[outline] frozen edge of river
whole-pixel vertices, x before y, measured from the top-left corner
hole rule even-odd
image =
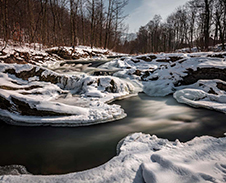
[[[203,182],[207,181],[214,182],[225,182],[226,160],[225,152],[226,148],[226,137],[222,138],[215,138],[207,136],[197,137],[190,141],[185,143],[182,143],[177,140],[173,142],[143,133],[135,133],[126,137],[119,146],[119,154],[106,163],[96,168],[80,172],[61,175],[52,175],[48,176],[34,175],[8,175],[0,176],[0,182],[4,183],[31,182],[63,182],[67,183],[80,182],[84,183],[92,182],[96,183],[105,182],[133,182],[137,183],[144,182],[163,182],[167,181],[176,182]]]

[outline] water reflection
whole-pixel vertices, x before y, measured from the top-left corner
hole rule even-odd
[[[149,97],[142,93],[135,97],[115,102],[123,107],[128,115],[127,118],[114,122],[86,127],[67,128],[39,127],[20,127],[7,125],[1,121],[0,126],[0,142],[1,146],[0,157],[0,165],[17,164],[25,165],[29,171],[35,174],[52,174],[65,173],[83,170],[97,166],[104,163],[116,155],[116,146],[119,140],[131,133],[136,132],[142,132],[151,134],[155,134],[159,137],[166,138],[170,140],[178,139],[181,141],[186,141],[191,139],[196,136],[206,135],[210,135],[218,137],[223,135],[226,130],[226,115],[221,113],[204,109],[195,109],[185,105],[177,103],[171,96],[163,97]]]

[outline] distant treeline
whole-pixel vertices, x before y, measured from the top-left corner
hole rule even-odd
[[[5,41],[12,39],[15,41],[32,43],[35,42],[41,43],[48,46],[61,46],[68,45],[66,46],[87,45],[108,48],[113,49],[117,49],[117,46],[121,44],[121,32],[124,32],[124,26],[122,22],[123,18],[123,9],[126,5],[128,0],[110,0],[106,1],[100,0],[0,0],[0,38],[4,38]]]
[[[153,19],[146,25],[141,27],[134,37],[130,37],[130,34],[126,34],[127,30],[123,22],[125,17],[123,11],[129,0],[0,0],[0,38],[3,38],[6,43],[9,38],[15,41],[32,43],[37,42],[49,46],[66,46],[87,45],[112,49],[116,51],[128,53],[168,52],[185,47],[191,48],[196,47],[202,50],[208,50],[210,46],[221,43],[223,50],[226,38],[226,0],[190,0],[183,6],[179,7],[163,22],[160,15],[155,15]]]
[[[124,44],[127,49],[126,52],[135,53],[160,52],[170,52],[178,49],[187,47],[188,48],[196,47],[201,50],[208,50],[210,45],[211,46],[222,43],[222,49],[225,49],[226,31],[226,0],[190,0],[183,6],[177,8],[175,12],[170,15],[165,22],[161,22],[161,15],[155,15],[153,19],[147,25],[140,27],[139,31],[135,40],[127,42]]]

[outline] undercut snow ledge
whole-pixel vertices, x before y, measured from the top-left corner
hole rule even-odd
[[[56,73],[47,69],[31,65],[3,64],[0,64],[0,119],[1,119],[10,124],[28,126],[45,126],[49,125],[54,126],[85,126],[117,120],[126,117],[123,109],[118,105],[109,105],[107,102],[121,97],[128,96],[133,92],[133,85],[128,82],[120,80],[119,78],[108,76],[90,76],[83,74],[76,76],[70,76]]]
[[[174,97],[179,103],[183,103],[189,105],[193,107],[200,108],[200,107],[213,110],[219,111],[225,113],[226,113],[226,104],[225,106],[226,100],[226,95],[219,95],[209,94],[202,90],[198,89],[182,89],[184,90],[180,90],[174,93]]]
[[[120,182],[132,183],[152,182],[156,183],[171,182],[175,183],[200,182],[225,182],[226,178],[226,153],[225,155],[226,147],[226,137],[222,138],[216,138],[205,136],[198,138],[198,137],[186,143],[182,143],[177,140],[174,143],[165,139],[157,138],[154,134],[153,136],[140,133],[135,133],[128,136],[119,144],[119,155],[115,157],[105,164],[93,169],[81,172],[62,175],[41,176],[33,175],[22,175],[18,176],[10,175],[0,176],[0,183],[10,183],[27,182],[31,183],[40,182],[56,183],[54,182],[75,183],[86,183],[93,182],[91,183]]]

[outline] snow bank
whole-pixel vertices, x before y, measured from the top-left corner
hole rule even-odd
[[[174,143],[165,139],[157,138],[154,134],[153,136],[140,133],[136,133],[126,137],[119,145],[119,154],[105,164],[93,169],[81,172],[62,175],[48,176],[19,175],[21,176],[6,175],[0,177],[1,182],[7,183],[26,182],[66,182],[70,183],[77,182],[92,182],[96,183],[107,182],[132,182],[136,183],[147,182],[154,182],[158,183],[167,182],[179,183],[196,182],[225,182],[226,163],[226,138],[216,138],[205,136],[198,138],[196,138],[186,143],[182,143],[177,140]]]
[[[36,126],[41,125],[64,126],[75,126],[88,125],[110,121],[122,118],[126,116],[123,109],[117,105],[108,105],[106,102],[131,94],[133,91],[133,86],[129,83],[114,77],[107,76],[99,77],[90,76],[83,74],[76,76],[71,76],[59,74],[44,68],[27,64],[26,65],[10,64],[0,64],[0,115],[2,119],[11,124]]]
[[[198,82],[184,89],[175,92],[173,96],[178,102],[187,104],[193,107],[201,107],[209,109],[214,110],[220,111],[226,113],[226,104],[225,106],[226,100],[226,92],[224,87],[226,86],[226,82],[224,82],[220,80],[210,80],[212,81],[206,80],[199,80]]]
[[[175,98],[179,101],[195,107],[203,107],[211,109],[215,109],[220,111],[225,112],[225,102],[223,94],[226,89],[226,84],[218,84],[215,82],[222,83],[226,80],[226,52],[200,52],[198,53],[185,54],[181,53],[173,53],[167,54],[163,53],[159,54],[149,54],[133,57],[128,57],[115,60],[100,66],[100,68],[120,69],[122,70],[117,72],[113,75],[115,76],[129,80],[139,82],[142,89],[148,96],[164,96],[175,93]],[[193,100],[198,97],[202,97],[195,101]],[[205,97],[200,95],[204,95],[203,91],[206,92]],[[178,91],[185,88],[187,90]],[[213,80],[218,79],[218,82]],[[198,89],[196,90],[189,90],[190,89]],[[203,80],[209,80],[206,82]],[[204,82],[205,82],[205,89],[204,86]],[[202,83],[198,81],[202,81]],[[220,95],[222,96],[215,96]]]
[[[32,44],[15,42],[11,40],[8,40],[6,47],[5,46],[5,44],[1,38],[0,40],[0,45],[2,48],[5,47],[5,49],[1,51],[0,52],[0,63],[12,63],[25,64],[29,63],[41,66],[45,66],[51,69],[54,68],[59,68],[59,66],[62,62],[62,60],[67,59],[65,60],[84,59],[104,59],[106,60],[109,56],[113,58],[122,56],[124,54],[116,53],[106,49],[84,46],[75,46],[74,48],[70,47],[57,47],[47,48],[42,45],[43,44],[35,43],[30,43]]]
[[[118,56],[123,54],[113,52],[107,49],[98,48],[94,47],[92,48],[88,46],[81,46],[69,47],[63,46],[65,47],[56,47],[45,49],[46,52],[52,54],[56,54],[62,58],[65,59],[69,60],[71,59],[88,58],[102,58],[106,59],[109,56]]]

